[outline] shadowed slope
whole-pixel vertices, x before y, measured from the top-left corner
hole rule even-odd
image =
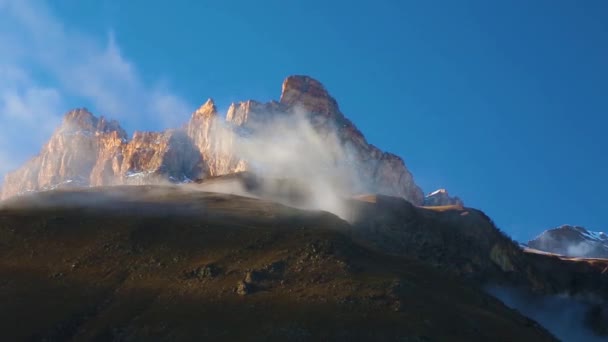
[[[97,340],[201,339],[292,340],[458,340],[549,341],[554,339],[540,327],[469,284],[410,258],[390,256],[362,247],[351,238],[352,226],[328,213],[303,211],[256,199],[209,193],[187,191],[181,188],[148,186],[65,192],[50,192],[8,203],[0,212],[0,328],[4,339]]]

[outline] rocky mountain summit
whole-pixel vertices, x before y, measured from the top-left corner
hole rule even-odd
[[[547,230],[534,239],[528,242],[527,246],[531,248],[550,253],[571,257],[600,258],[608,258],[608,235],[602,232],[594,232],[578,226],[564,225],[553,229]]]
[[[315,146],[328,149],[320,154],[340,168],[349,170],[351,184],[344,186],[353,193],[371,192],[402,197],[418,205],[424,204],[423,192],[415,183],[411,174],[400,157],[380,150],[369,143],[353,123],[342,114],[336,101],[320,82],[307,76],[290,76],[284,80],[280,100],[262,103],[251,100],[232,104],[223,119],[211,99],[194,112],[184,127],[160,132],[135,132],[130,139],[118,122],[95,116],[86,109],[75,109],[66,114],[61,125],[36,157],[5,177],[0,198],[4,199],[24,193],[74,186],[93,186],[131,184],[151,184],[159,181],[184,182],[199,178],[222,175],[264,167],[264,159],[256,160],[257,156],[246,142],[267,135],[277,121],[292,122],[303,116],[320,142]],[[313,177],[316,170],[311,169],[305,177]],[[295,132],[308,132],[296,126]]]
[[[451,197],[448,193],[446,189],[439,189],[425,196],[424,201],[424,206],[449,206],[447,205],[463,206],[464,204],[462,200],[458,197]]]

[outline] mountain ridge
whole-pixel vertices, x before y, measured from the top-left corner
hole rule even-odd
[[[563,225],[552,229],[546,230],[535,238],[526,243],[528,247],[549,253],[561,255],[568,257],[603,258],[608,258],[608,235],[602,232],[598,232],[590,231],[583,227],[568,225]]]
[[[231,104],[223,121],[216,119],[220,116],[213,100],[209,99],[191,115],[190,119],[183,127],[159,132],[135,132],[130,138],[117,121],[95,116],[85,108],[74,109],[66,113],[62,123],[37,155],[18,169],[5,175],[0,200],[24,193],[71,186],[94,186],[128,184],[148,184],[160,181],[179,182],[208,176],[215,176],[253,169],[256,160],[242,151],[243,137],[266,134],[270,126],[281,120],[290,121],[299,116],[305,117],[308,125],[326,142],[334,135],[339,151],[332,157],[345,168],[349,168],[356,181],[351,191],[380,193],[402,197],[418,205],[424,204],[424,194],[401,158],[391,153],[382,151],[368,142],[360,131],[340,110],[337,102],[319,81],[307,76],[297,75],[287,77],[283,83],[280,100],[263,103],[251,100]]]

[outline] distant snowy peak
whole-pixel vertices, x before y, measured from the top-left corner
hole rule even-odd
[[[454,205],[458,205],[463,206],[464,204],[460,198],[456,197],[451,197],[446,189],[439,189],[432,192],[425,196],[424,201],[424,206],[437,206]]]
[[[447,190],[445,189],[439,189],[427,195],[428,197],[433,196],[444,194],[447,194]]]
[[[608,236],[605,232],[600,232],[590,231],[583,227],[577,226],[565,225],[560,226],[545,232],[554,232],[558,233],[564,231],[572,231],[578,233],[582,237],[588,240],[592,241],[596,241],[604,243],[608,243]]]
[[[568,225],[562,225],[562,226],[545,231],[527,244],[530,248],[532,248],[547,252],[573,257],[608,258],[608,235],[603,232],[590,231],[583,227]]]

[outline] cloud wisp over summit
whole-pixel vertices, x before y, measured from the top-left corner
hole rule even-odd
[[[120,120],[128,130],[144,120],[158,128],[174,126],[183,122],[193,107],[182,98],[171,91],[161,79],[152,83],[144,82],[134,63],[124,56],[110,28],[104,40],[64,25],[47,4],[41,1],[26,1],[0,0],[0,47],[3,52],[0,56],[0,144],[0,177],[35,154],[60,122],[62,114],[73,107],[86,105],[97,114]]]

